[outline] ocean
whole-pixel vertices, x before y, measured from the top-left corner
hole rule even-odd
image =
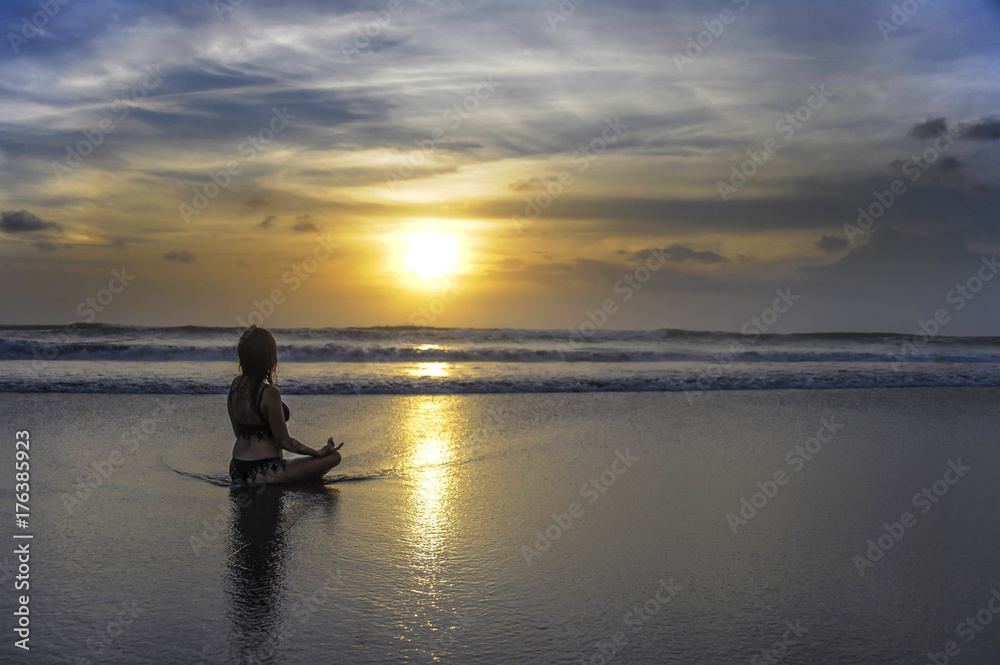
[[[861,388],[865,387],[1000,386],[1000,338],[864,333],[779,334],[702,332],[675,330],[549,330],[374,327],[370,328],[273,329],[279,348],[279,385],[286,394],[433,394],[631,391],[682,391],[688,393],[720,389]],[[235,371],[235,345],[242,330],[216,327],[149,327],[87,324],[76,326],[0,326],[0,392],[110,392],[204,394],[225,392]]]

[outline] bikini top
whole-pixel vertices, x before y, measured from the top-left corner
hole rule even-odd
[[[264,389],[268,383],[261,386],[256,404],[256,415],[261,424],[238,421],[234,412],[233,401],[233,389],[240,376],[236,378],[231,386],[227,403],[227,407],[235,436],[240,437],[269,437],[273,436],[267,417],[261,409],[261,405]],[[290,417],[290,409],[282,402],[283,415],[286,423]]]

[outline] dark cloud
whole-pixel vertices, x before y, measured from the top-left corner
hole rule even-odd
[[[802,266],[798,271],[808,279],[798,284],[804,305],[800,311],[816,329],[843,329],[911,332],[917,329],[918,322],[933,317],[937,309],[943,308],[951,314],[951,320],[943,334],[966,334],[978,330],[993,330],[998,323],[1000,292],[992,282],[987,285],[959,310],[955,308],[954,295],[957,286],[978,275],[987,257],[967,248],[973,237],[968,230],[920,232],[907,232],[881,226],[873,232],[867,244],[855,246],[837,261],[823,266]]]
[[[935,165],[936,168],[945,173],[952,173],[960,170],[966,165],[960,160],[950,156],[945,156],[938,161]]]
[[[52,242],[47,240],[40,240],[33,243],[33,246],[39,250],[45,252],[53,252],[62,249],[67,249],[71,248],[71,245]]]
[[[319,232],[320,230],[318,226],[314,223],[310,221],[299,221],[292,227],[293,231],[302,233],[309,232]]]
[[[269,215],[263,219],[259,224],[260,227],[265,228],[271,228],[273,224],[277,217],[274,215]]]
[[[908,137],[924,140],[937,138],[941,133],[949,131],[945,117],[935,117],[914,125],[907,134]]]
[[[822,266],[803,266],[800,271],[833,284],[844,286],[866,286],[874,290],[876,285],[883,289],[916,287],[942,275],[950,279],[958,276],[957,270],[970,266],[974,269],[979,256],[965,249],[965,240],[961,235],[950,232],[917,233],[900,231],[889,227],[876,228],[870,236],[868,243],[856,247],[837,262]]]
[[[959,138],[972,141],[993,141],[1000,140],[1000,117],[991,114],[976,121],[962,124],[959,129]]]
[[[711,251],[696,251],[684,246],[675,244],[662,250],[664,254],[670,261],[677,262],[693,261],[704,264],[714,264],[727,263],[730,259]],[[633,254],[633,258],[637,260],[647,258],[652,250],[648,249]]]
[[[513,182],[508,185],[508,189],[512,191],[529,191],[543,188],[546,182],[552,182],[558,179],[554,176],[547,176],[543,178],[534,177]]]
[[[844,250],[847,246],[848,242],[846,238],[837,236],[823,236],[816,244],[817,247],[825,252],[833,253]]]
[[[61,232],[61,228],[56,223],[44,221],[35,215],[25,210],[18,211],[8,211],[0,212],[0,230],[9,233],[22,233],[43,232],[50,231]]]
[[[185,264],[190,263],[196,260],[196,258],[194,254],[186,250],[182,250],[178,251],[172,251],[165,254],[163,258],[168,261],[174,261]]]

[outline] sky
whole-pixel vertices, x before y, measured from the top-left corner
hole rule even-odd
[[[270,327],[404,325],[545,328],[601,327],[736,330],[787,294],[770,332],[836,331],[913,332],[942,309],[949,315],[941,334],[1000,335],[1000,284],[991,261],[1000,246],[1000,1],[720,1],[716,2],[397,0],[354,2],[223,0],[125,2],[16,0],[0,7],[0,324],[93,322],[148,325],[234,325],[254,313]]]

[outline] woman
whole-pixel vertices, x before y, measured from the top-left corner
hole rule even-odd
[[[315,450],[290,437],[285,423],[289,417],[289,410],[281,400],[279,390],[274,384],[274,376],[277,364],[277,347],[273,336],[266,330],[252,325],[240,338],[237,350],[241,375],[235,378],[229,391],[228,411],[236,438],[229,471],[232,481],[237,484],[272,483],[293,483],[318,480],[329,470],[338,465],[342,459],[338,450],[344,443],[335,446],[332,436],[321,449]],[[286,461],[282,459],[282,449],[307,456]]]

